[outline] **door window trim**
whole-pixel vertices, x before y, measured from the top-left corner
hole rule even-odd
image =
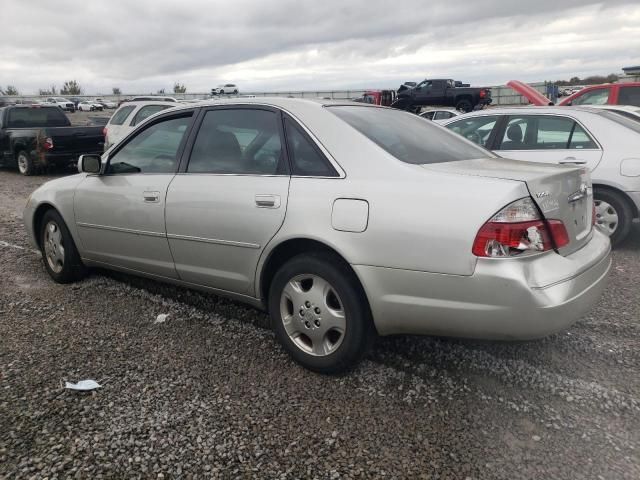
[[[538,148],[534,149],[522,149],[516,150],[521,152],[532,151],[565,151],[569,150],[590,151],[601,151],[603,150],[601,145],[596,138],[586,126],[575,117],[569,114],[555,113],[540,113],[530,112],[532,113],[514,114],[500,114],[505,119],[500,126],[500,131],[496,135],[494,139],[494,144],[491,149],[498,152],[507,151],[515,151],[513,150],[502,150],[498,148],[501,145],[502,141],[498,144],[498,139],[503,139],[508,124],[511,119],[514,118],[529,116],[541,116],[565,118],[572,120],[581,127],[597,147],[598,148],[570,149],[572,148],[549,149],[542,149]]]
[[[165,115],[156,118],[151,122],[143,124],[141,128],[134,128],[122,141],[118,143],[114,151],[109,152],[105,162],[102,167],[100,174],[102,176],[117,176],[140,175],[174,175],[178,172],[187,142],[188,138],[193,130],[194,122],[197,112],[194,108],[189,110],[171,111]],[[112,156],[114,156],[140,133],[153,126],[163,121],[189,117],[189,115],[191,120],[188,124],[184,135],[176,152],[176,166],[173,172],[141,172],[119,173],[106,173],[110,164]]]

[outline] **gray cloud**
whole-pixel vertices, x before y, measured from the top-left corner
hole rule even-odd
[[[184,82],[191,91],[204,91],[221,82],[235,81],[245,89],[291,89],[357,87],[395,84],[404,79],[419,79],[429,75],[453,77],[476,83],[501,83],[510,79],[539,80],[594,73],[609,73],[636,61],[640,45],[640,7],[636,1],[563,1],[561,8],[558,1],[507,2],[503,0],[471,1],[390,2],[381,0],[323,1],[278,0],[270,2],[243,0],[232,2],[196,0],[185,2],[138,0],[134,2],[40,1],[4,0],[2,10],[5,23],[0,51],[0,85],[14,84],[27,94],[74,77],[88,90],[107,92],[115,85],[126,91],[148,92],[171,87],[174,81]]]

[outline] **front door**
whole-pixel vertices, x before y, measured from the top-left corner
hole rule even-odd
[[[111,154],[104,174],[87,176],[76,189],[74,204],[76,222],[85,255],[88,259],[125,268],[171,278],[177,277],[166,234],[164,214],[167,188],[175,175],[179,156],[185,142],[185,135],[191,123],[192,112],[188,111],[179,115],[161,118],[150,124]]]
[[[167,194],[166,216],[167,234],[178,274],[183,281],[238,293],[252,295],[257,263],[266,245],[282,225],[286,211],[290,178],[286,161],[280,111],[266,107],[219,106],[205,111],[187,163],[169,187]]]
[[[602,150],[592,136],[573,118],[562,115],[513,115],[508,118],[504,129],[496,139],[495,151],[504,157],[521,160],[549,163],[585,166],[592,170],[597,166],[602,156]]]

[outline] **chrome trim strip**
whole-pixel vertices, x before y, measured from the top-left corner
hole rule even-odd
[[[113,231],[124,233],[129,233],[137,235],[141,235],[155,237],[164,237],[166,236],[164,232],[156,232],[144,231],[119,227],[107,226],[87,223],[81,222],[77,222],[77,226],[81,227]]]
[[[212,239],[192,236],[172,234],[167,234],[167,239],[181,240],[215,244],[230,246],[234,246],[244,248],[257,249],[261,248],[259,244],[244,242],[226,240],[216,239]]]

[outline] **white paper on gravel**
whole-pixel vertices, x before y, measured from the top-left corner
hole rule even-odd
[[[170,314],[159,314],[154,322],[154,324],[163,323],[166,321],[169,315]]]
[[[68,389],[78,391],[90,391],[101,387],[102,386],[93,380],[83,380],[76,383],[65,382],[65,388]]]

